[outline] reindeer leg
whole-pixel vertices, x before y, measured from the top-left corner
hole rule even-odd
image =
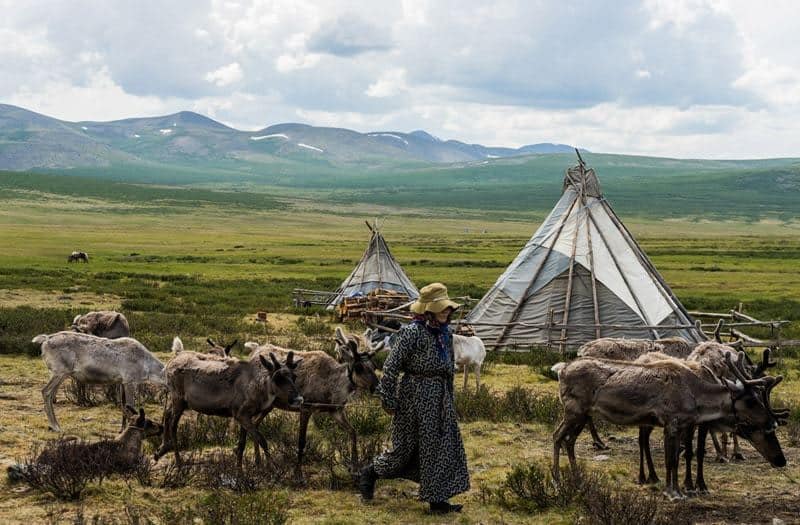
[[[736,462],[743,461],[747,458],[742,454],[740,447],[738,438],[736,434],[732,432],[733,448],[733,453],[731,457],[731,460]]]
[[[58,423],[54,412],[53,401],[56,397],[57,391],[62,382],[68,377],[66,373],[59,375],[53,375],[42,390],[45,410],[48,420],[50,430],[57,432],[61,432],[61,429]]]
[[[583,416],[580,420],[576,421],[573,427],[573,431],[568,433],[565,440],[568,457],[572,471],[577,472],[577,463],[574,449],[577,438],[583,429],[587,420],[587,416]]]
[[[683,437],[684,447],[685,474],[684,483],[684,490],[688,493],[693,493],[695,490],[692,474],[691,463],[693,456],[693,444],[694,426],[690,426],[685,432]]]
[[[351,473],[353,476],[357,476],[359,472],[358,465],[359,467],[358,459],[357,438],[356,431],[349,422],[343,409],[338,409],[333,415],[334,418],[346,432],[350,435],[351,445]]]
[[[468,383],[468,364],[464,364],[463,366],[462,364],[463,370],[464,381],[463,384],[463,390],[466,391]]]
[[[253,422],[251,418],[240,413],[236,418],[241,427],[245,429],[246,433],[252,437],[254,444],[254,448],[258,448],[259,446],[266,452],[268,449],[266,438],[261,433],[258,429],[257,425]]]
[[[717,433],[711,430],[710,435],[711,433],[712,442],[714,446],[716,452],[716,456],[715,461],[719,463],[727,463],[728,461],[726,457],[726,453],[723,449],[717,436]]]
[[[301,409],[299,417],[298,447],[297,454],[297,462],[295,468],[295,481],[304,485],[304,478],[302,470],[302,464],[304,452],[307,440],[307,430],[309,421],[312,414],[311,410]]]
[[[599,433],[595,426],[592,418],[588,418],[587,423],[593,441],[592,445],[595,450],[608,450],[609,448],[602,440],[599,435]]]
[[[235,451],[237,458],[237,468],[242,469],[243,457],[246,445],[247,436],[247,432],[241,425],[239,428],[239,433],[237,445]],[[260,466],[260,454],[256,452],[257,459],[256,464]],[[255,444],[256,451],[258,450],[258,446],[259,445]]]
[[[164,410],[162,425],[164,429],[162,439],[162,443],[161,445],[154,455],[154,459],[156,462],[171,449],[172,441],[172,404],[171,400],[168,400]]]
[[[173,405],[172,422],[170,426],[171,440],[171,445],[174,453],[176,464],[182,464],[178,448],[177,439],[177,432],[180,419],[186,407],[183,402],[179,402]]]
[[[698,429],[697,438],[697,466],[696,489],[697,493],[702,494],[706,494],[709,493],[704,480],[703,465],[705,454],[705,445],[708,428],[705,424],[701,424]]]
[[[657,484],[659,481],[652,457],[650,445],[650,436],[653,430],[653,427],[646,426],[640,428],[640,433],[643,433],[643,437],[640,437],[642,446],[644,450],[644,455],[647,463],[648,471],[648,477],[646,481],[647,484]]]
[[[481,369],[482,363],[476,363],[475,365],[476,385],[477,391],[481,390],[480,389],[480,379]]]
[[[130,404],[131,407],[136,408],[136,395],[137,385],[135,384],[132,385],[127,383],[122,383],[122,430],[124,430],[126,426],[127,420],[127,414],[125,408],[126,404]]]
[[[567,420],[566,415],[554,432],[553,437],[553,454],[552,471],[553,479],[557,482],[560,478],[560,452],[562,444],[569,427]]]
[[[254,442],[254,456],[256,465],[261,465],[261,448],[260,443]],[[261,424],[266,417],[271,412],[272,408],[270,407],[267,411],[260,415],[256,418],[255,423],[256,428],[259,428]],[[244,450],[247,434],[246,430],[242,429],[240,432],[240,439],[244,440],[241,444],[242,449]],[[270,457],[268,449],[263,449],[264,454],[267,459]]]

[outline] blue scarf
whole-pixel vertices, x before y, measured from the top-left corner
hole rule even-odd
[[[440,323],[430,316],[420,315],[416,315],[411,323],[423,326],[431,333],[435,336],[437,354],[444,363],[450,363],[450,358],[449,350],[452,340],[452,334],[448,323]]]

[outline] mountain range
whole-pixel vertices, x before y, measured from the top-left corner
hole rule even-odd
[[[156,165],[191,166],[200,163],[226,169],[247,165],[270,165],[299,162],[319,165],[348,163],[377,164],[388,161],[394,163],[453,163],[536,154],[569,153],[574,151],[571,146],[547,143],[527,145],[519,148],[493,147],[441,139],[421,130],[412,132],[382,131],[363,133],[341,128],[319,127],[295,123],[276,124],[253,132],[237,130],[197,113],[186,111],[159,117],[132,118],[106,122],[83,121],[71,122],[60,120],[15,106],[0,104],[0,169],[15,170],[79,168],[100,168],[115,165]]]

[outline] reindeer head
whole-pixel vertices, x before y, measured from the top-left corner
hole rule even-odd
[[[146,418],[144,409],[140,408],[137,414],[136,410],[133,407],[126,405],[125,409],[127,414],[131,418],[131,422],[128,428],[134,428],[142,431],[145,438],[158,436],[162,435],[164,430],[162,425]]]
[[[371,393],[375,391],[379,382],[376,372],[377,367],[373,358],[377,352],[385,346],[383,341],[374,346],[370,345],[370,351],[360,353],[359,349],[362,338],[354,335],[346,336],[338,326],[336,332],[336,351],[339,361],[347,366],[349,379],[357,389],[365,390]],[[369,340],[365,338],[365,345],[369,345]]]
[[[751,442],[758,452],[775,467],[782,467],[786,465],[786,460],[775,432],[780,423],[780,418],[784,411],[777,413],[772,410],[769,403],[769,398],[772,388],[782,381],[782,376],[773,377],[767,376],[757,379],[750,379],[742,372],[744,353],[739,353],[736,364],[733,360],[729,352],[726,356],[726,363],[737,379],[735,383],[727,379],[723,379],[731,395],[734,414],[736,418],[736,433]]]
[[[238,339],[227,345],[219,345],[209,337],[206,341],[210,347],[207,354],[209,354],[225,358],[226,357],[230,357],[233,347],[238,343]]]
[[[303,398],[300,393],[295,384],[296,379],[295,368],[303,361],[302,359],[294,360],[294,352],[290,351],[287,356],[285,363],[279,362],[274,353],[269,352],[270,360],[267,360],[263,355],[259,355],[260,363],[270,372],[270,383],[271,393],[277,398],[287,405],[293,408],[299,408],[303,402]]]

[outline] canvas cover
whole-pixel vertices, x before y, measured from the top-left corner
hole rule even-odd
[[[404,293],[412,299],[419,297],[419,293],[416,287],[393,257],[380,231],[375,227],[371,228],[371,236],[369,244],[366,250],[358,264],[337,291],[337,295],[331,300],[330,305],[337,305],[345,298],[366,295],[376,289],[388,290]]]
[[[656,338],[680,336],[694,342],[706,339],[694,326],[693,321],[602,195],[595,172],[581,163],[566,172],[563,195],[540,227],[511,264],[466,318],[466,322],[472,324],[478,336],[493,347],[552,344],[564,348],[573,348],[598,337]],[[555,328],[551,325],[568,325]]]

